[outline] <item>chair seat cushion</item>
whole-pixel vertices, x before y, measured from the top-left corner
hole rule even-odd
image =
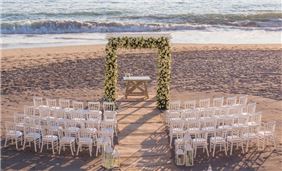
[[[8,137],[13,137],[17,138],[23,135],[24,134],[20,131],[11,130],[7,132],[6,135]]]
[[[270,131],[260,131],[259,130],[258,135],[263,136],[273,136],[274,134]]]
[[[210,140],[211,143],[225,143],[225,138],[221,137],[211,137]]]
[[[77,127],[71,127],[67,128],[67,130],[73,133],[77,133],[79,130],[79,128]]]
[[[42,137],[42,140],[45,141],[57,141],[58,140],[58,136],[54,135],[46,135]]]
[[[246,133],[241,136],[245,139],[254,139],[258,137],[258,134],[254,133]]]
[[[238,136],[234,135],[232,136],[227,136],[227,141],[234,142],[238,142],[243,141],[241,140],[243,139]]]
[[[92,138],[84,137],[80,138],[79,137],[78,143],[85,144],[92,144],[93,142]]]
[[[63,137],[60,139],[60,143],[68,143],[75,142],[75,138],[73,137]]]
[[[196,138],[192,140],[193,143],[202,144],[206,144],[207,142],[208,141],[204,138]]]
[[[33,133],[29,133],[25,135],[25,138],[28,139],[39,139],[41,135],[39,133],[31,132]]]

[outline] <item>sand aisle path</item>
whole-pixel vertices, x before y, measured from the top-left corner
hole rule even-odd
[[[139,170],[152,168],[156,169],[167,168],[166,166],[171,163],[171,154],[168,142],[168,138],[166,133],[164,124],[162,122],[160,115],[161,112],[156,108],[156,101],[152,98],[145,101],[132,101],[128,102],[124,101],[119,105],[120,107],[118,114],[118,127],[119,131],[118,138],[118,145],[116,146],[120,153],[121,167],[122,170],[128,170],[135,169]]]

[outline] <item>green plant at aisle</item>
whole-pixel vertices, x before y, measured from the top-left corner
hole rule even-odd
[[[157,38],[151,37],[147,38],[141,37],[130,37],[124,36],[126,37],[117,37],[109,38],[106,47],[106,58],[105,75],[104,90],[105,100],[110,101],[116,101],[116,87],[118,75],[117,56],[117,49],[120,48],[134,49],[141,48],[158,48],[158,58],[157,60],[158,74],[157,95],[158,109],[167,109],[169,100],[169,89],[171,70],[171,50],[168,37],[161,37]]]

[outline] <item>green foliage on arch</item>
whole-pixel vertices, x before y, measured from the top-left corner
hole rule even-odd
[[[106,47],[106,62],[105,71],[104,94],[107,101],[116,101],[116,87],[118,75],[117,58],[117,49],[120,48],[136,49],[139,48],[158,48],[158,55],[157,64],[158,70],[157,99],[159,109],[167,109],[169,100],[169,88],[171,72],[171,50],[168,37],[153,38],[153,37],[146,38],[142,37],[130,37],[124,36],[126,37],[117,37],[109,38]]]

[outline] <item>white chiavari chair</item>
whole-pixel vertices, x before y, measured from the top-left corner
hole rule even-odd
[[[78,146],[76,155],[78,155],[81,150],[82,152],[82,147],[88,147],[89,151],[90,157],[92,156],[93,143],[92,134],[90,130],[88,129],[80,129],[78,135],[78,143],[77,141]]]
[[[243,129],[242,130],[242,134],[241,138],[243,139],[245,144],[246,144],[246,147],[245,152],[247,152],[251,144],[257,145],[255,146],[258,147],[259,145],[260,138],[258,132],[258,127],[248,127]]]
[[[233,150],[233,146],[236,145],[238,149],[238,146],[240,146],[242,150],[243,154],[244,152],[244,141],[246,141],[242,138],[242,130],[246,128],[244,128],[236,127],[231,130],[230,135],[228,135],[226,139],[227,143],[230,148],[230,155],[232,155]]]
[[[14,140],[15,142],[17,151],[18,149],[18,142],[21,142],[22,145],[23,141],[23,134],[22,132],[17,130],[16,125],[14,122],[7,122],[6,120],[5,125],[5,133],[4,131],[5,138],[5,142],[4,147],[7,147],[7,143],[10,139],[12,142],[12,144]]]
[[[268,144],[269,143],[273,143],[271,144],[275,147],[273,148],[276,149],[276,138],[275,133],[276,121],[268,121],[270,122],[262,123],[261,122],[261,126],[258,132],[259,137],[263,144],[263,149],[265,149],[265,148]]]
[[[78,123],[76,121],[72,120],[66,119],[64,125],[65,130],[66,130],[72,134],[72,136],[75,136],[73,137],[78,138],[78,133],[80,128],[78,127]]]
[[[196,138],[192,139],[192,146],[194,150],[194,158],[196,157],[197,151],[198,148],[202,148],[205,152],[206,150],[207,156],[209,156],[208,145],[208,135],[206,131],[198,131],[196,132],[195,133],[195,137]]]
[[[53,155],[55,154],[55,148],[58,152],[59,150],[59,138],[58,133],[56,130],[55,132],[53,128],[51,128],[47,127],[47,129],[43,131],[42,132],[42,136],[41,149],[41,153],[43,150],[43,146],[46,145],[47,145],[47,150],[50,143],[51,146]]]
[[[24,137],[23,150],[25,149],[26,145],[26,143],[29,143],[30,148],[31,147],[31,143],[35,144],[34,145],[34,149],[36,153],[37,151],[37,145],[40,149],[41,139],[41,128],[36,125],[30,124],[26,124],[24,128]]]
[[[227,155],[227,146],[226,137],[227,133],[226,131],[221,129],[216,129],[218,130],[215,130],[211,138],[210,139],[210,150],[213,150],[213,158],[215,155],[215,151],[217,146],[219,146],[221,151],[222,147],[223,147],[225,152],[225,155]]]
[[[108,132],[107,136],[111,138],[111,145],[114,145],[114,136],[116,125],[113,121],[102,121],[101,124],[101,131],[106,132]]]
[[[60,132],[59,148],[59,155],[61,151],[62,146],[65,151],[65,147],[68,146],[70,147],[71,153],[74,157],[74,152],[76,151],[75,146],[75,142],[76,138],[74,137],[73,136],[73,132],[67,129],[65,129]]]
[[[175,137],[178,138],[182,138],[184,133],[184,124],[183,120],[171,120],[170,123],[169,131],[170,141],[170,147],[172,147],[173,138]]]

